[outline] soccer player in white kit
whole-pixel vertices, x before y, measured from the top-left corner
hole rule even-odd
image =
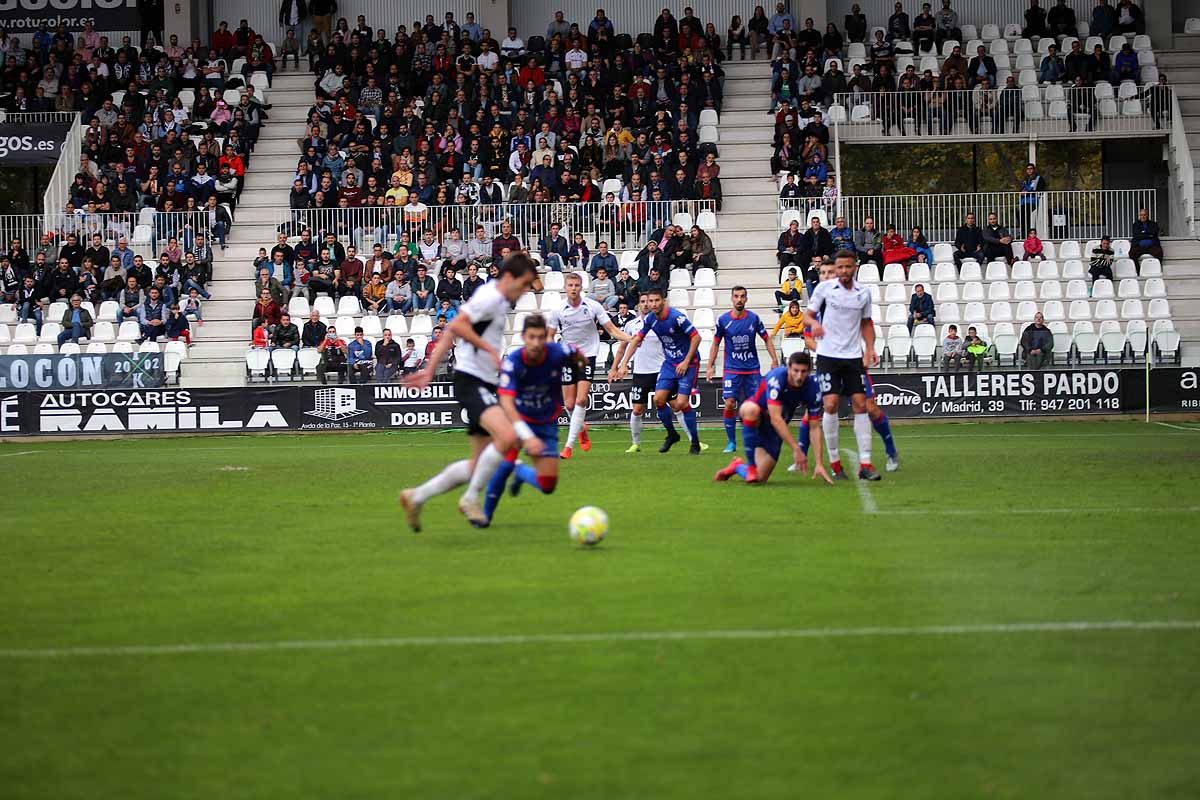
[[[598,330],[603,328],[615,339],[625,342],[631,338],[615,326],[608,313],[600,303],[582,296],[582,277],[575,272],[565,278],[565,299],[561,307],[550,312],[547,322],[549,340],[553,340],[556,333],[561,334],[562,341],[578,348],[588,361],[583,375],[568,366],[564,366],[562,376],[564,407],[569,417],[569,430],[561,458],[568,459],[572,457],[572,446],[578,436],[582,451],[591,450],[586,427],[586,408],[600,342]]]
[[[631,446],[624,452],[631,454],[640,452],[643,417],[647,405],[653,398],[656,381],[665,357],[658,336],[651,331],[633,355],[630,422]],[[645,318],[650,313],[649,295],[641,295],[635,317],[623,326],[623,331],[631,338],[643,330]],[[622,361],[629,342],[623,342],[614,357],[613,368]],[[675,414],[677,425],[690,433],[684,421],[682,411]],[[609,382],[615,381],[614,373],[610,369]],[[709,446],[701,442],[701,450],[707,450]]]
[[[851,250],[840,250],[835,257],[836,279],[817,284],[805,313],[805,321],[817,343],[817,376],[823,399],[822,427],[835,480],[847,480],[840,462],[838,442],[838,414],[841,396],[850,395],[854,419],[853,424],[859,459],[858,479],[876,481],[882,479],[871,463],[872,428],[866,405],[866,369],[876,364],[878,359],[874,349],[875,335],[871,315],[871,293],[856,281],[857,257]]]
[[[453,345],[455,349],[454,393],[466,414],[472,449],[470,458],[453,462],[423,485],[401,491],[398,500],[405,511],[410,529],[420,531],[420,508],[429,499],[465,483],[469,484],[458,502],[458,508],[474,526],[485,526],[488,521],[480,502],[480,496],[508,450],[516,445],[517,437],[511,421],[501,406],[496,392],[509,311],[518,299],[530,290],[537,271],[526,255],[517,253],[506,257],[497,278],[479,287],[461,307],[430,355],[426,368],[405,380],[408,385],[424,387],[433,381],[438,366]]]

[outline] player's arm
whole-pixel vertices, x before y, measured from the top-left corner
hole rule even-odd
[[[719,352],[722,340],[721,329],[719,326],[716,331],[710,351],[706,372],[706,380],[711,381],[713,380],[715,365]]]
[[[686,374],[692,362],[697,356],[697,352],[701,341],[699,332],[693,329],[691,333],[690,343],[688,351],[684,358],[676,368],[676,374],[681,377]]]
[[[603,329],[608,332],[611,337],[620,341],[625,342],[630,341],[631,337],[622,330],[617,327],[611,320],[603,323]]]
[[[819,339],[824,337],[824,329],[816,315],[811,301],[809,306],[804,313],[804,325],[810,329],[814,340]]]
[[[825,482],[832,485],[833,481],[825,467],[823,460],[824,447],[821,420],[822,411],[819,407],[814,409],[809,409],[807,420],[809,430],[810,450],[814,455],[815,463],[811,479],[823,478]]]
[[[873,321],[870,317],[862,319],[860,326],[861,335],[865,345],[863,359],[864,367],[872,367],[878,365],[878,357],[875,351],[875,333]]]
[[[643,333],[638,333],[633,336],[628,343],[622,343],[621,348],[622,352],[617,362],[612,369],[609,376],[610,381],[620,380],[624,377],[626,370],[626,365],[633,357],[643,340]]]
[[[533,432],[522,418],[516,407],[515,398],[515,393],[508,389],[501,389],[497,392],[500,405],[508,417],[526,453],[535,457],[541,455],[543,448],[543,443]]]
[[[779,365],[779,361],[776,347],[774,346],[772,336],[766,333],[765,326],[760,335],[765,343],[770,355],[771,369],[776,369]]]

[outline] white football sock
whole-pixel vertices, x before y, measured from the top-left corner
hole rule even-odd
[[[872,427],[868,413],[854,414],[854,430],[860,465],[871,464]]]
[[[469,484],[463,494],[463,498],[477,501],[480,495],[503,460],[503,455],[493,444],[489,444],[479,455],[474,471],[471,475]]]
[[[828,455],[831,462],[840,462],[838,435],[839,429],[839,420],[837,414],[824,413],[822,416],[822,429],[827,450]]]
[[[643,423],[642,416],[631,411],[629,423],[632,443],[636,445],[640,445]]]
[[[433,497],[447,492],[469,481],[471,474],[470,464],[469,460],[460,460],[447,465],[443,470],[424,483],[412,490],[412,496],[416,503],[422,504]]]
[[[569,430],[565,446],[567,448],[572,447],[583,428],[586,416],[586,410],[584,406],[578,402],[570,413],[569,418],[570,419]]]
[[[675,411],[674,414],[675,420],[678,427],[684,430],[690,441],[692,441],[692,435],[687,425],[682,411]]]

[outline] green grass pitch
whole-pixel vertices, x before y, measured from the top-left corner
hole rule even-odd
[[[768,487],[711,483],[724,431],[703,431],[713,449],[701,457],[657,453],[657,426],[647,425],[647,451],[627,457],[624,429],[596,430],[593,449],[563,464],[558,493],[505,498],[493,529],[466,526],[448,495],[426,505],[424,534],[409,533],[393,501],[398,489],[424,479],[467,447],[461,432],[55,442],[35,439],[0,446],[4,493],[0,547],[0,795],[8,799],[139,798],[1196,798],[1200,792],[1200,426],[1128,421],[894,426],[904,468],[877,484],[822,487],[780,470]],[[590,551],[569,544],[565,520],[582,504],[599,504],[612,518],[608,541]],[[1105,627],[1118,621],[1177,623],[1173,627]],[[1099,622],[1095,629],[1029,624]]]

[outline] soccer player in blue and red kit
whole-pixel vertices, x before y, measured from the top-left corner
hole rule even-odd
[[[745,287],[736,286],[731,289],[732,310],[722,315],[717,322],[706,373],[706,380],[713,381],[715,365],[722,341],[726,342],[722,374],[723,380],[722,396],[724,400],[724,423],[728,441],[724,453],[736,452],[736,432],[739,404],[755,395],[762,380],[760,364],[757,349],[757,339],[762,338],[766,343],[771,360],[771,369],[778,367],[778,358],[770,337],[758,315],[746,309],[748,294]]]
[[[497,393],[500,406],[506,413],[525,452],[536,460],[536,468],[517,461],[518,447],[510,448],[488,484],[483,510],[489,525],[511,474],[513,480],[509,490],[514,497],[518,494],[522,485],[527,484],[546,494],[552,493],[556,487],[558,474],[558,417],[563,408],[561,382],[564,369],[575,369],[581,375],[587,361],[582,352],[572,345],[548,342],[547,320],[538,313],[525,318],[522,334],[524,346],[503,358]]]
[[[754,396],[741,405],[739,412],[742,421],[745,458],[736,458],[714,476],[714,481],[725,481],[736,475],[748,483],[765,483],[779,460],[783,444],[787,444],[792,450],[794,464],[799,471],[807,472],[807,455],[790,431],[790,423],[798,409],[817,419],[822,415],[822,397],[819,385],[812,371],[812,360],[806,352],[796,352],[790,356],[786,365],[772,369],[761,383]],[[817,438],[813,478],[822,477],[827,483],[833,483],[822,462],[820,443],[821,429],[818,425],[813,431]]]
[[[696,386],[699,369],[698,349],[701,337],[683,311],[667,307],[660,289],[652,288],[646,291],[651,313],[646,317],[642,330],[636,334],[610,375],[611,381],[624,378],[626,365],[651,331],[661,340],[664,358],[655,387],[654,400],[658,415],[667,431],[667,436],[660,448],[661,453],[667,452],[681,438],[674,425],[674,412],[681,411],[691,439],[690,455],[698,455],[702,452],[695,413],[690,404],[690,397]],[[668,400],[674,394],[674,400]]]

